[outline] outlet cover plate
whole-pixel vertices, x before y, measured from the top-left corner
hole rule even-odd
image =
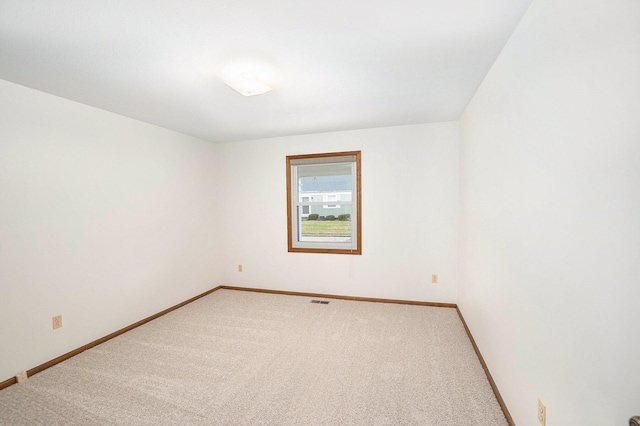
[[[52,325],[54,330],[62,327],[62,317],[61,315],[57,315],[52,318]]]
[[[538,398],[538,419],[541,426],[545,426],[546,424],[546,407],[544,403],[542,402],[540,398]]]

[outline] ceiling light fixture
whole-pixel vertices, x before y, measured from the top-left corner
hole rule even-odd
[[[273,89],[254,75],[250,75],[243,73],[238,76],[231,76],[224,79],[224,83],[239,93],[244,96],[254,96],[266,93]]]

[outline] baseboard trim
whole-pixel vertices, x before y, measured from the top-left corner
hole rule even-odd
[[[503,399],[493,378],[473,337],[459,308],[456,305],[456,310],[462,323],[471,342],[475,352],[483,368],[487,378],[498,402],[509,425],[510,426],[516,426]]]
[[[256,288],[229,286],[221,285],[221,289],[263,293],[289,295],[295,296],[316,297],[346,300],[385,303],[404,304],[426,306],[452,308],[457,308],[456,304],[449,303],[429,302],[394,299],[371,298],[341,295],[289,291],[275,290]]]
[[[32,376],[93,347],[105,342],[120,335],[155,319],[205,296],[218,290],[222,287],[220,286],[214,288],[180,303],[130,325],[69,352],[42,364],[26,371],[29,378]],[[0,390],[8,387],[18,382],[14,376],[13,377],[0,383]]]

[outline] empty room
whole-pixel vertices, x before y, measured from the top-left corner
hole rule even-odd
[[[640,418],[640,341],[640,3],[636,0],[433,0],[320,2],[223,0],[93,1],[0,0],[0,425],[68,424],[171,425],[416,425],[623,426]]]

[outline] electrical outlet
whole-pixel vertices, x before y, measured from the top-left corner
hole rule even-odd
[[[545,426],[546,424],[546,407],[542,401],[538,397],[538,419],[541,426]]]
[[[57,315],[52,318],[52,321],[53,329],[61,328],[62,326],[62,317],[61,315]]]
[[[18,383],[19,383],[23,382],[27,380],[28,376],[27,372],[25,371],[15,376]]]
[[[437,284],[438,282],[438,275],[436,274],[432,274],[431,279],[431,283],[433,284]]]
[[[238,272],[243,272],[243,268],[242,264],[238,264]]]

